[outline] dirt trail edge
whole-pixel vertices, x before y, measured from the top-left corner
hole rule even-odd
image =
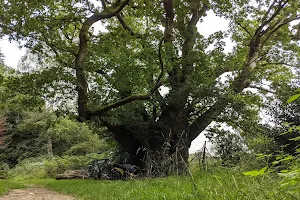
[[[7,195],[1,196],[0,195],[0,200],[76,200],[76,198],[71,196],[63,195],[53,191],[46,189],[42,187],[34,186],[34,187],[22,189],[15,189],[10,191]]]

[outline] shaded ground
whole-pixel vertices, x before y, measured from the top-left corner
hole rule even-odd
[[[75,198],[70,196],[60,194],[41,187],[33,186],[29,187],[31,188],[19,189],[17,189],[11,190],[8,194],[1,197],[0,196],[0,200],[75,200]]]

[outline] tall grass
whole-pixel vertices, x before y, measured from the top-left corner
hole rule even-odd
[[[279,183],[280,179],[274,176],[266,175],[259,177],[250,178],[245,176],[240,172],[233,169],[219,168],[215,168],[207,171],[200,171],[193,173],[194,185],[190,176],[171,177],[152,179],[145,179],[126,181],[105,181],[83,180],[65,180],[57,181],[49,179],[31,181],[31,183],[40,184],[46,187],[65,194],[70,194],[86,200],[99,199],[105,200],[134,199],[168,199],[173,200],[178,199],[199,199],[208,200],[212,199],[217,200],[237,200],[241,199],[246,200],[255,200],[272,199],[276,200],[283,199],[296,199],[300,198],[300,194],[294,193],[293,194],[286,192],[280,188]]]

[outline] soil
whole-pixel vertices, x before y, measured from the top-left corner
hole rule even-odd
[[[74,197],[60,194],[55,192],[41,187],[35,186],[31,186],[30,188],[20,189],[15,189],[10,191],[7,195],[0,197],[0,200],[77,200]]]

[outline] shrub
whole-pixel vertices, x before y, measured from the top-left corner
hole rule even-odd
[[[0,170],[0,179],[6,179],[8,176],[8,170]]]
[[[244,175],[255,176],[263,175],[268,172],[276,172],[279,176],[283,177],[280,186],[288,193],[296,199],[295,195],[298,191],[299,193],[300,183],[300,143],[299,145],[300,137],[300,125],[294,125],[292,124],[288,130],[280,135],[287,135],[292,134],[292,137],[288,139],[291,142],[296,142],[295,149],[295,153],[291,154],[292,153],[286,153],[283,151],[277,152],[273,155],[275,159],[271,164],[267,163],[269,166],[265,167],[260,170],[255,170],[244,172]],[[300,97],[300,94],[296,94],[288,99],[288,103],[294,101]],[[268,155],[260,155],[263,156],[270,156]],[[299,88],[297,91],[300,92]]]
[[[90,162],[92,158],[85,156],[64,156],[62,157],[39,157],[31,158],[24,160],[14,168],[8,171],[8,177],[10,178],[22,180],[25,179],[48,178],[53,178],[59,173],[63,173],[69,170],[86,169]]]
[[[20,179],[27,179],[40,178],[44,178],[48,177],[45,170],[44,169],[44,163],[43,159],[45,159],[40,157],[38,158],[32,158],[26,159],[21,162],[13,168],[9,170],[8,175],[9,178]]]

